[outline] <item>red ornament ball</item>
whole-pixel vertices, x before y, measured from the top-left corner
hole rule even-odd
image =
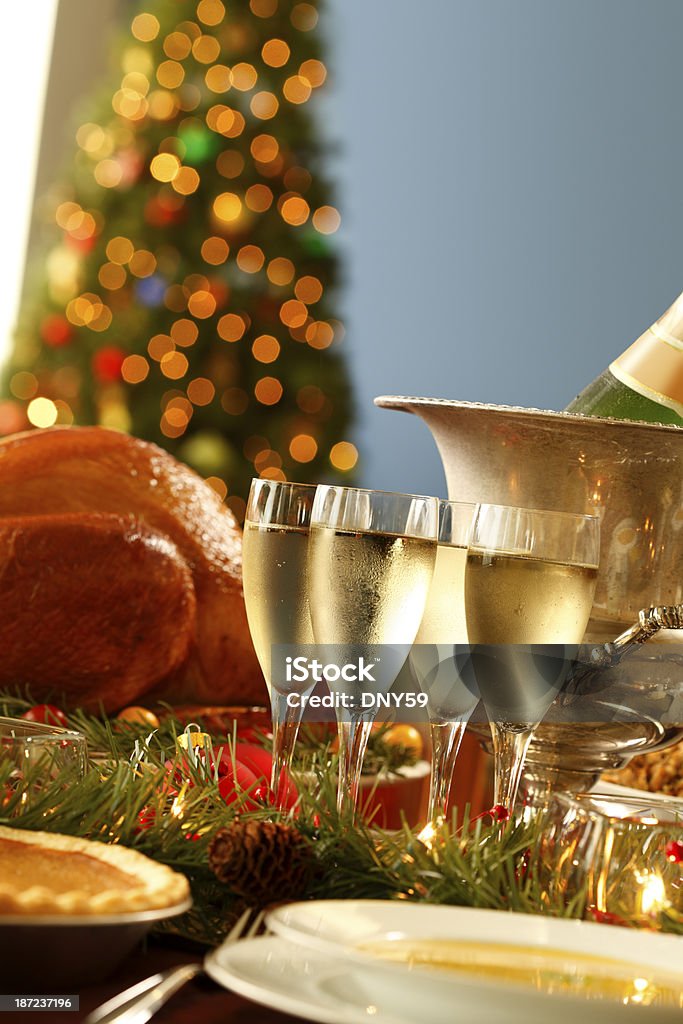
[[[221,764],[221,776],[218,783],[219,793],[227,805],[239,802],[239,808],[245,811],[258,809],[261,805],[253,796],[259,787],[258,778],[247,768],[238,762],[230,763],[224,770]]]
[[[105,346],[95,353],[92,360],[92,366],[93,374],[100,383],[112,383],[121,379],[121,373],[122,365],[126,356],[125,352],[120,348],[113,346]]]
[[[679,864],[683,862],[683,841],[677,840],[672,840],[667,845],[665,851],[666,857],[670,862]]]
[[[257,744],[245,743],[238,740],[234,748],[234,755],[238,762],[250,770],[261,782],[265,783],[267,794],[266,803],[275,803],[275,798],[270,788],[270,783],[272,771],[272,758],[270,753],[264,748]],[[284,808],[289,809],[293,808],[298,799],[298,791],[290,776],[283,770],[280,777],[277,794],[281,801]],[[230,751],[224,751],[219,768],[219,774],[223,774],[222,763],[228,764],[232,761]]]
[[[50,314],[42,322],[40,330],[44,343],[53,348],[58,348],[63,347],[69,344],[73,337],[73,330],[71,325],[67,319],[63,316],[58,314]]]
[[[62,710],[55,705],[47,704],[40,704],[32,707],[25,712],[21,717],[27,721],[63,727],[68,727],[68,719]]]
[[[245,743],[238,741],[234,746],[234,759],[244,765],[258,777],[269,781],[272,769],[272,761],[270,753],[264,748],[256,744]],[[230,750],[224,750],[219,766],[219,773],[223,774],[223,765],[229,765],[233,759]]]

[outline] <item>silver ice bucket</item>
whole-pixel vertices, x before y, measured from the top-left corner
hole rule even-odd
[[[640,609],[655,605],[675,605],[683,602],[683,428],[579,416],[563,413],[426,398],[383,396],[374,400],[378,406],[412,413],[423,419],[433,434],[442,458],[451,500],[492,503],[582,513],[595,512],[601,516],[601,558],[594,605],[586,639],[603,642],[614,639],[629,624],[636,620]],[[683,636],[664,631],[621,671],[623,704],[644,694],[668,710],[666,727],[654,719],[609,727],[603,724],[557,727],[551,721],[540,727],[529,754],[529,773],[544,777],[536,782],[568,789],[584,789],[605,769],[623,766],[631,756],[675,742],[683,733],[670,719],[683,691]],[[662,645],[678,644],[665,655]]]

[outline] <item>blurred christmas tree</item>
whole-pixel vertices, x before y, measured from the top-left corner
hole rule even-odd
[[[157,442],[202,472],[240,516],[250,477],[313,479],[353,469],[357,449],[344,438],[350,415],[349,382],[337,348],[343,336],[343,325],[331,315],[337,264],[329,242],[341,219],[329,200],[315,124],[307,103],[327,78],[316,30],[319,13],[313,3],[290,0],[232,0],[228,8],[219,0],[149,0],[133,18],[119,47],[115,85],[94,106],[76,133],[78,148],[67,182],[50,197],[51,245],[23,309],[4,387],[13,405],[4,404],[4,429],[72,423],[109,425]]]

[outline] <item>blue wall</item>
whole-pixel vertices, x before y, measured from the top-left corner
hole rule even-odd
[[[683,290],[683,4],[678,0],[352,0],[331,0],[327,24],[333,46],[334,86],[324,108],[330,133],[342,146],[342,159],[335,163],[345,224],[342,239],[350,270],[346,293],[347,345],[357,389],[365,485],[439,493],[445,488],[439,460],[426,428],[410,416],[373,409],[372,398],[379,393],[404,393],[561,408]]]

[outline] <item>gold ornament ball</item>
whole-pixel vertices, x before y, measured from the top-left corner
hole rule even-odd
[[[142,706],[128,706],[120,711],[117,716],[117,720],[126,722],[132,724],[144,725],[155,729],[159,727],[160,723],[158,717],[150,710]]]

